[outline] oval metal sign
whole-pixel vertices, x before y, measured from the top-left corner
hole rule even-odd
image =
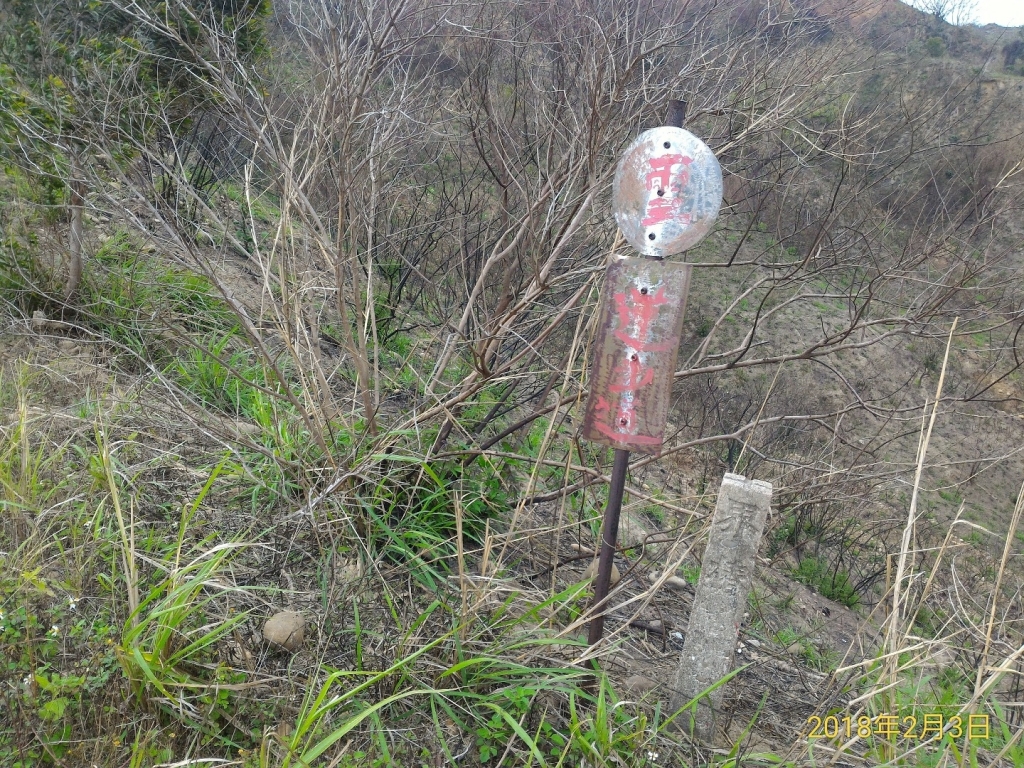
[[[705,143],[685,129],[664,125],[644,132],[630,145],[619,162],[613,182],[613,208],[616,221],[626,240],[643,255],[661,258],[685,251],[700,242],[710,231],[718,215],[722,201],[722,172],[716,157]]]

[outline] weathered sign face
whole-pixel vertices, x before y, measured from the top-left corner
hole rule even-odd
[[[711,150],[698,138],[682,128],[664,126],[645,131],[626,150],[617,168],[613,183],[613,208],[616,221],[626,240],[644,255],[660,258],[685,251],[704,238],[715,222],[722,202],[722,175],[720,165]]]
[[[619,449],[657,454],[662,445],[691,271],[691,265],[634,258],[615,260],[608,266],[590,377],[590,393],[587,403],[583,435],[585,439]]]

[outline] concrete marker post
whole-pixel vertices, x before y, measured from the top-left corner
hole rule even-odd
[[[698,584],[671,696],[671,710],[678,710],[727,675],[733,667],[740,626],[754,572],[755,562],[771,501],[772,484],[726,473],[720,488]],[[715,716],[723,701],[725,686],[720,686],[698,702],[695,709],[681,714],[675,723],[706,741],[714,741]]]

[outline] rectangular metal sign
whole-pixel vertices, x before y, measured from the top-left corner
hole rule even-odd
[[[608,266],[589,381],[590,392],[586,407],[583,437],[590,441],[628,451],[657,454],[662,447],[692,265],[638,258],[615,260]]]

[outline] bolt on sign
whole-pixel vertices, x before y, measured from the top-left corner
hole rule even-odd
[[[613,207],[617,223],[626,240],[643,255],[660,258],[682,252],[704,239],[715,223],[722,201],[722,174],[720,165],[709,147],[685,129],[664,125],[644,132],[627,149],[620,161],[613,182]]]
[[[657,454],[662,445],[691,272],[691,265],[634,258],[616,259],[607,269],[605,286],[605,300],[601,308],[590,379],[591,392],[587,403],[583,435],[587,440],[619,449]]]

